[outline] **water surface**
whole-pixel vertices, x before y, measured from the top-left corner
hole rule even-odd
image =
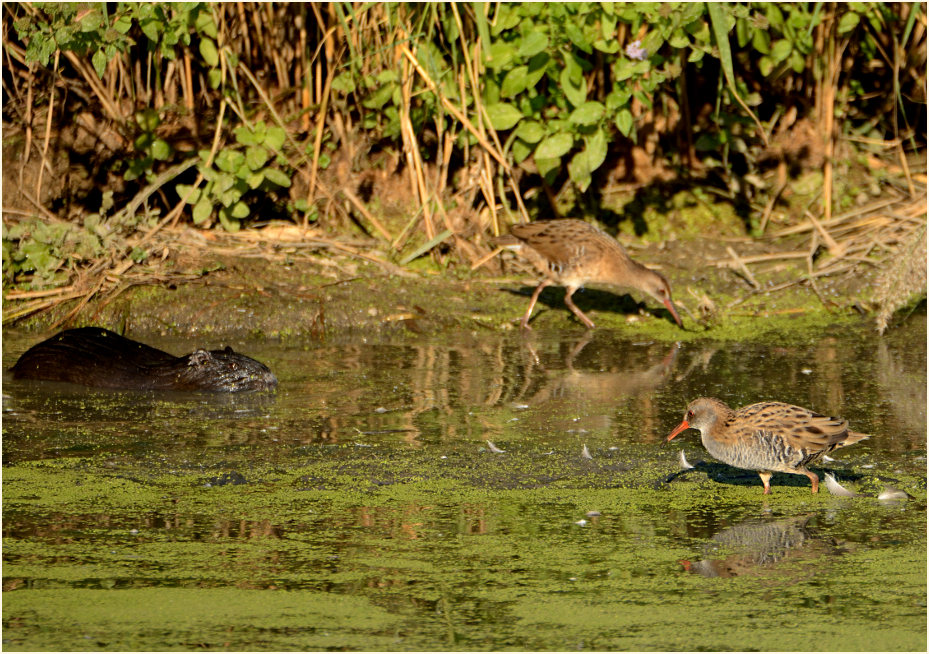
[[[3,644],[6,649],[263,649],[924,650],[926,646],[926,336],[924,315],[880,339],[864,328],[748,344],[629,342],[608,331],[516,334],[460,333],[420,341],[289,343],[152,341],[175,354],[227,344],[270,365],[282,383],[275,394],[229,395],[106,391],[3,379]],[[831,471],[860,497],[812,495],[806,476],[776,474],[766,498],[758,476],[710,460],[693,430],[664,445],[691,398],[714,395],[735,406],[772,398],[848,418],[854,430],[873,434],[814,471]],[[3,362],[6,370],[35,339],[5,332]],[[914,498],[882,503],[874,497],[890,485]],[[696,468],[681,471],[680,451]]]

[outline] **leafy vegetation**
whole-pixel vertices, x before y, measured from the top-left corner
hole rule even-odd
[[[110,270],[139,255],[127,233],[121,247],[105,246],[81,220],[88,213],[102,215],[103,188],[118,208],[144,197],[146,217],[158,216],[154,228],[181,220],[231,231],[258,219],[281,218],[334,231],[362,228],[401,263],[423,253],[473,264],[489,252],[487,239],[515,220],[602,210],[602,189],[621,179],[646,188],[684,179],[710,188],[742,207],[748,229],[764,232],[763,208],[777,201],[788,174],[807,168],[823,170],[822,218],[830,216],[836,144],[850,142],[877,153],[925,147],[925,5],[897,3],[714,3],[232,4],[202,3],[4,4],[5,167],[18,169],[20,194],[9,194],[27,218],[4,214],[4,286],[30,289],[73,280],[73,261],[60,234],[82,231],[80,261],[111,257]],[[365,177],[382,166],[388,190],[403,188],[400,224],[383,205],[391,199]],[[82,181],[51,189],[50,177]],[[36,229],[52,216],[69,225]],[[788,209],[785,220],[802,218]]]

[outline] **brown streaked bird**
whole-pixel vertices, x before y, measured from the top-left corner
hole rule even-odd
[[[869,436],[850,431],[846,420],[822,415],[801,407],[779,402],[763,402],[750,405],[734,411],[721,401],[713,398],[701,397],[688,404],[683,421],[667,436],[667,442],[688,428],[700,430],[703,443],[709,454],[718,460],[738,468],[758,471],[764,486],[764,494],[770,493],[769,481],[774,472],[806,475],[811,480],[813,493],[818,493],[819,477],[806,468],[837,448],[853,444]]]
[[[589,329],[595,325],[573,302],[572,296],[577,289],[591,283],[607,284],[637,289],[648,294],[663,304],[670,312],[678,326],[682,324],[671,298],[670,286],[662,275],[632,260],[622,246],[613,238],[595,226],[578,219],[553,219],[513,225],[510,234],[497,239],[497,244],[517,251],[538,269],[544,278],[534,292],[521,324],[523,328],[529,328],[529,318],[542,290],[552,284],[566,287],[565,304]]]

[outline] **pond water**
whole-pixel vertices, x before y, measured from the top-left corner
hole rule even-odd
[[[926,650],[926,319],[915,316],[881,339],[863,327],[749,344],[629,342],[608,331],[515,334],[461,333],[414,342],[381,340],[309,343],[149,341],[175,354],[228,344],[270,365],[282,382],[276,394],[226,395],[106,391],[3,379],[3,645],[5,649],[101,650],[170,649],[367,650]],[[845,417],[870,439],[843,449],[814,472],[830,471],[859,497],[812,494],[806,476],[775,474],[770,496],[763,496],[759,476],[712,461],[692,430],[665,444],[689,400],[702,395],[717,396],[735,407],[770,398]],[[4,370],[37,338],[4,333]],[[912,497],[888,502],[875,498],[888,485]],[[695,468],[681,470],[681,452]]]

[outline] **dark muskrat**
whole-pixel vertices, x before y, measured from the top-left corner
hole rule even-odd
[[[64,331],[34,346],[21,356],[12,369],[14,379],[24,379],[68,382],[94,387],[118,389],[237,392],[244,391],[273,390],[277,384],[276,376],[262,363],[233,351],[231,347],[209,351],[200,348],[185,356],[177,357],[102,328],[88,327]]]

